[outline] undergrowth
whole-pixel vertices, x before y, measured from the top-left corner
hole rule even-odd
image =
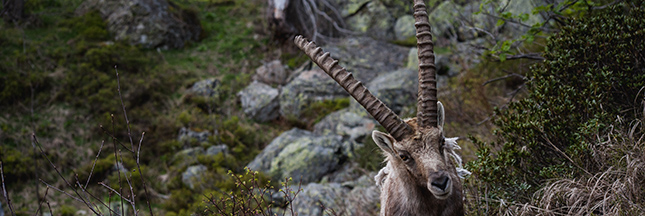
[[[598,181],[600,175],[612,173],[608,167],[628,171],[635,168],[624,157],[639,157],[637,155],[609,153],[603,146],[610,144],[620,148],[611,151],[627,152],[632,147],[620,144],[624,138],[612,139],[618,143],[607,142],[606,134],[630,129],[619,129],[615,122],[617,116],[622,119],[639,121],[638,111],[643,98],[641,92],[645,82],[643,67],[645,43],[640,39],[645,37],[643,30],[645,26],[645,11],[640,7],[632,8],[629,3],[622,3],[590,14],[578,20],[574,20],[559,33],[548,40],[544,62],[533,67],[527,82],[528,95],[520,101],[509,104],[508,108],[496,109],[494,122],[499,128],[496,132],[498,138],[493,142],[474,141],[478,146],[477,159],[467,165],[476,178],[469,183],[477,206],[485,204],[487,213],[506,211],[511,205],[521,210],[524,203],[541,204],[539,209],[528,207],[530,211],[539,211],[545,205],[552,211],[559,211],[556,206],[567,211],[600,214],[612,212],[630,212],[634,210],[621,205],[615,208],[606,203],[601,204],[607,208],[598,208],[595,198],[582,196],[572,197],[569,201],[556,199],[564,194],[571,195],[572,191],[562,191],[564,182],[588,192],[589,184],[579,184],[585,180]],[[574,205],[583,205],[583,210],[561,206],[565,202]],[[626,199],[635,202],[643,198],[636,196]],[[542,204],[532,198],[543,195]],[[642,145],[640,141],[632,144]],[[582,197],[590,201],[583,202]],[[562,179],[558,184],[553,182]],[[598,194],[590,193],[592,197]]]

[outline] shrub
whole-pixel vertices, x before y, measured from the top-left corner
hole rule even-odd
[[[494,123],[500,128],[494,132],[498,137],[497,142],[489,143],[473,140],[479,147],[476,160],[468,164],[469,168],[478,179],[480,191],[491,198],[525,202],[549,179],[560,178],[573,178],[593,173],[604,168],[596,163],[587,163],[597,156],[593,149],[597,134],[604,134],[617,115],[629,119],[634,119],[633,107],[638,107],[640,92],[645,84],[645,44],[642,39],[645,35],[645,10],[641,7],[630,8],[627,4],[618,4],[595,12],[579,20],[573,20],[557,35],[548,40],[544,62],[534,66],[528,77],[527,87],[529,92],[527,97],[517,102],[511,103],[507,109],[497,109]]]

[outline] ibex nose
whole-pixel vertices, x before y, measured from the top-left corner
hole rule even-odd
[[[444,174],[442,174],[442,175],[434,179],[431,183],[432,186],[434,186],[443,191],[445,191],[448,185],[450,180],[448,176]]]

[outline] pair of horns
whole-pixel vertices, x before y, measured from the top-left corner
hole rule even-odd
[[[346,69],[338,65],[338,61],[330,57],[329,52],[324,52],[321,48],[316,46],[314,42],[310,42],[305,38],[301,36],[296,36],[294,40],[295,44],[302,50],[324,71],[338,83],[368,111],[398,142],[410,135],[414,134],[414,130],[395,113],[381,101],[372,94],[369,91],[362,83],[354,78],[352,74],[346,71]],[[432,37],[425,4],[423,0],[414,0],[414,13],[419,62],[418,75],[419,83],[417,103],[417,124],[421,128],[437,127],[437,98],[435,56],[434,57]]]

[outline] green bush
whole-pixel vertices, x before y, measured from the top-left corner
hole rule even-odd
[[[643,95],[642,89],[645,84],[645,10],[641,7],[631,8],[626,4],[618,4],[606,9],[596,11],[579,20],[574,20],[559,33],[548,40],[544,62],[533,67],[527,83],[529,93],[527,97],[517,102],[511,103],[507,109],[497,109],[495,123],[499,128],[495,131],[498,138],[497,142],[489,143],[473,140],[479,148],[476,160],[467,165],[480,182],[479,188],[489,197],[524,202],[549,179],[558,178],[570,178],[580,176],[587,172],[594,172],[599,168],[588,161],[594,157],[594,152],[589,148],[597,139],[595,134],[604,133],[617,115],[627,119],[634,119],[634,111]]]

